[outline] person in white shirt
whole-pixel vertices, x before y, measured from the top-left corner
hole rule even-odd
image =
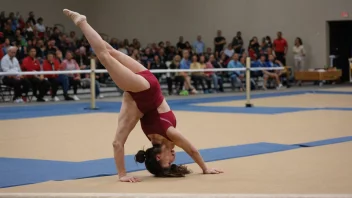
[[[4,85],[15,88],[14,89],[14,94],[13,101],[17,103],[23,102],[22,95],[23,93],[27,98],[29,90],[29,89],[31,85],[28,79],[24,78],[24,76],[18,75],[10,75],[4,77],[3,80]],[[16,47],[10,46],[12,47],[9,47],[7,55],[4,56],[1,60],[1,70],[4,72],[14,73],[21,72],[21,68],[19,64],[19,62],[16,57],[17,49],[17,47]]]
[[[228,46],[224,51],[224,53],[227,57],[232,58],[235,52],[233,48],[232,44],[228,44]]]
[[[42,38],[43,38],[46,30],[45,24],[44,26],[43,21],[43,17],[42,19],[41,17],[37,19],[37,24],[36,22],[35,27],[38,32],[38,36]]]
[[[295,40],[295,45],[293,46],[294,62],[294,66],[295,66],[294,70],[297,71],[301,71],[305,70],[305,66],[304,61],[306,54],[305,47],[304,49],[303,43],[301,38],[297,37]]]

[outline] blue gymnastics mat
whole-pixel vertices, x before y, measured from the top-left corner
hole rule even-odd
[[[332,144],[342,143],[345,142],[352,141],[352,136],[345,136],[347,137],[342,137],[329,139],[316,141],[312,142],[305,143],[295,144],[292,146],[309,147],[314,147],[327,145]]]
[[[117,174],[115,164],[113,158],[95,160],[80,162],[68,162],[43,160],[25,159],[0,158],[0,188],[2,188],[32,184],[54,180],[58,181],[78,179],[95,177],[108,176]],[[199,150],[206,162],[216,161],[262,154],[283,151],[300,148],[299,146],[291,145],[286,145],[270,143],[255,143],[251,144],[207,149]],[[134,160],[134,155],[128,155],[125,158],[127,172],[133,172],[141,170],[145,170],[144,164],[137,164]],[[186,153],[178,151],[176,164],[189,164],[194,162]]]

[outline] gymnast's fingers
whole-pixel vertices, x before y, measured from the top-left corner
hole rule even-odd
[[[141,179],[134,177],[135,181],[137,182],[141,182]]]

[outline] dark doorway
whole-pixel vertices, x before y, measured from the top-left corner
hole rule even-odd
[[[330,55],[334,55],[337,57],[334,61],[334,66],[342,70],[342,79],[341,79],[343,82],[350,81],[350,75],[349,70],[350,68],[348,59],[352,57],[352,21],[330,21],[329,24],[329,31],[330,51]]]

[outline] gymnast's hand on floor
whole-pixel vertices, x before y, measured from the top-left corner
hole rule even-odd
[[[219,174],[224,172],[218,169],[212,168],[209,169],[205,169],[207,170],[203,171],[204,174]]]
[[[140,182],[141,180],[140,179],[133,176],[126,176],[128,175],[124,176],[118,179],[122,182],[132,182],[130,183]]]

